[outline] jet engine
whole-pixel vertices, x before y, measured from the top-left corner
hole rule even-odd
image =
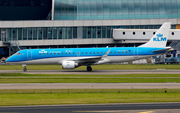
[[[62,69],[74,69],[78,67],[78,63],[77,63],[73,61],[63,61],[62,64]]]

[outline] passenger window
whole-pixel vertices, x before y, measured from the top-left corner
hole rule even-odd
[[[66,52],[65,54],[67,54]]]
[[[99,54],[99,52],[96,53]]]
[[[114,53],[116,53],[115,51]]]
[[[92,53],[95,54],[95,52]]]
[[[112,55],[112,52],[111,53]]]
[[[38,54],[41,55],[41,53]]]
[[[47,54],[48,56],[48,53]]]
[[[123,51],[122,52],[123,54]]]
[[[119,51],[118,53],[120,53]]]
[[[62,52],[62,54],[63,54],[63,53]]]
[[[91,52],[90,53],[91,55]]]
[[[130,53],[131,53],[130,49],[129,52]]]
[[[60,54],[59,52],[58,54]]]
[[[87,55],[87,52],[86,53]]]
[[[54,54],[56,54],[55,52]]]
[[[83,52],[82,53],[83,55]]]
[[[74,52],[73,54],[75,54]]]
[[[126,52],[127,54],[127,51]]]
[[[101,53],[102,55],[102,52]]]
[[[45,55],[45,53],[42,54]]]
[[[51,55],[53,54],[51,53],[50,53]]]
[[[70,52],[69,54],[71,54]]]

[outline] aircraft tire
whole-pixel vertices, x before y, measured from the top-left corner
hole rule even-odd
[[[25,68],[22,70],[25,72],[28,70]]]
[[[87,66],[87,71],[90,71],[88,72],[92,71],[92,67],[91,66]]]

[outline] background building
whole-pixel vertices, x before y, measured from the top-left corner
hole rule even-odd
[[[163,23],[168,21],[172,23],[172,29],[170,35],[169,44],[174,40],[179,40],[179,30],[174,30],[180,28],[180,0],[0,0],[0,57],[4,56],[8,56],[16,51],[20,47],[24,49],[29,48],[49,48],[92,47],[104,47],[108,46],[111,47],[132,46],[136,46],[145,42],[148,41],[156,30],[142,30],[138,31],[133,29],[158,29],[161,25]]]

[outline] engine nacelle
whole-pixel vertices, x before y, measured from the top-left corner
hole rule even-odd
[[[62,68],[65,69],[74,69],[78,67],[78,63],[77,63],[73,61],[63,61],[62,64]]]

